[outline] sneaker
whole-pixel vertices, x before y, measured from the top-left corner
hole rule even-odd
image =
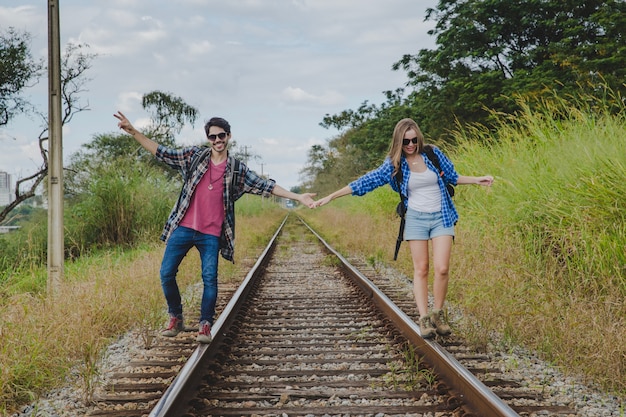
[[[199,331],[197,338],[197,342],[207,344],[212,341],[211,330],[211,326],[209,322],[205,320],[204,320],[200,322]]]
[[[422,338],[427,339],[429,339],[435,336],[436,331],[431,321],[430,316],[431,315],[422,316],[419,320],[420,331]]]
[[[184,326],[182,314],[177,316],[170,316],[170,320],[166,329],[161,332],[162,336],[170,337],[174,337],[179,333],[184,330]]]
[[[451,328],[447,323],[445,319],[443,310],[433,310],[430,316],[432,324],[434,325],[438,334],[444,336],[451,334]]]

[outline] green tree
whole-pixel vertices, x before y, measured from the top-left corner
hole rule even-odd
[[[26,32],[20,32],[13,28],[9,29],[0,34],[0,126],[7,125],[14,116],[28,110],[30,105],[23,95],[23,90],[37,82],[42,73],[44,66],[42,61],[38,61],[33,58],[30,49],[31,35]]]
[[[170,93],[166,93],[156,90],[144,95],[142,99],[142,107],[151,114],[151,119],[152,123],[147,132],[148,135],[162,144],[170,147],[174,145],[174,134],[180,132],[186,123],[194,124],[198,115],[198,110],[185,102],[182,98],[174,96]]]
[[[409,106],[402,87],[393,91],[384,92],[386,101],[380,105],[371,104],[366,100],[356,111],[346,110],[337,115],[326,115],[320,125],[325,128],[333,127],[343,132],[341,135],[329,142],[329,148],[344,159],[352,161],[344,164],[342,168],[348,175],[357,175],[361,174],[374,165],[380,163],[388,152],[393,131],[398,120],[409,117],[419,120],[421,116],[414,107]]]
[[[556,91],[562,96],[579,94],[587,89],[595,90],[602,84],[619,93],[624,92],[623,80],[626,73],[626,2],[617,0],[524,0],[513,2],[505,0],[441,0],[436,9],[428,9],[426,19],[437,20],[436,27],[429,33],[436,36],[437,50],[423,49],[415,55],[406,55],[392,66],[394,70],[404,69],[409,79],[408,85],[417,89],[410,101],[418,108],[428,105],[432,112],[421,111],[428,119],[428,125],[445,127],[469,123],[480,123],[489,125],[491,110],[509,113],[518,111],[516,96],[544,98]],[[446,133],[439,127],[433,131],[438,135]]]

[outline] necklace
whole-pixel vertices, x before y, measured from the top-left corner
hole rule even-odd
[[[224,173],[221,174],[216,180],[212,180],[212,172],[211,167],[212,163],[210,160],[209,165],[209,183],[208,188],[209,190],[213,190],[213,184],[220,180],[224,175]]]

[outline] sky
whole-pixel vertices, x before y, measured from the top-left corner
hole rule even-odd
[[[158,90],[179,97],[200,112],[195,125],[186,127],[176,137],[177,147],[206,143],[203,124],[213,116],[223,117],[231,123],[233,140],[257,157],[247,163],[257,173],[270,176],[286,189],[302,184],[300,172],[306,163],[309,149],[315,144],[324,145],[341,132],[319,126],[325,116],[360,107],[364,100],[377,105],[385,101],[383,92],[404,86],[407,80],[406,73],[390,69],[404,55],[435,48],[435,38],[426,33],[435,26],[433,21],[424,21],[427,8],[436,6],[437,0],[155,0],[59,0],[62,50],[68,43],[89,45],[88,52],[97,55],[86,75],[88,80],[80,97],[89,110],[77,114],[63,129],[63,149],[64,161],[99,134],[120,132],[113,114],[121,110],[138,129],[146,126],[150,115],[140,106],[143,94]],[[41,163],[37,140],[42,128],[41,118],[21,116],[0,129],[0,170],[13,175],[13,181],[36,172]],[[12,27],[32,34],[31,50],[35,58],[47,60],[48,30],[47,1],[3,0],[0,6],[0,32]],[[42,113],[47,114],[48,84],[47,75],[36,85],[23,93]]]

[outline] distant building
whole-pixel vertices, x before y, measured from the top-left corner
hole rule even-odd
[[[11,189],[12,183],[11,175],[4,171],[0,171],[0,207],[6,206],[10,204],[13,200],[13,194]]]

